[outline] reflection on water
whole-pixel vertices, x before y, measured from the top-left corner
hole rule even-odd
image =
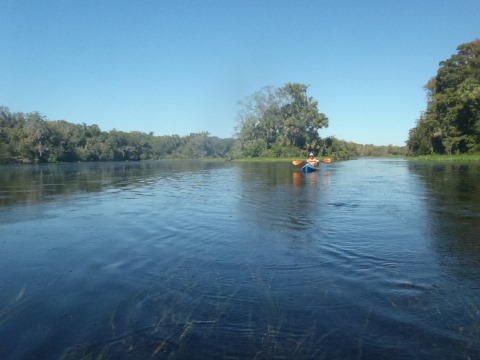
[[[1,166],[0,177],[0,206],[18,203],[38,203],[59,195],[63,196],[80,192],[98,192],[110,188],[122,189],[127,187],[147,185],[157,181],[163,177],[173,177],[177,174],[185,171],[192,172],[205,171],[219,167],[225,167],[225,162],[179,161],[144,161],[133,163],[89,163],[67,164],[44,164],[32,166],[15,165],[11,166]]]
[[[468,276],[473,280],[480,281],[480,185],[480,165],[476,164],[448,163],[419,163],[411,162],[408,167],[421,178],[428,190],[429,218],[434,245],[442,256],[440,261],[454,263],[450,266],[445,268],[461,274],[457,274],[462,278]]]
[[[400,160],[370,159],[324,164],[319,173],[303,174],[289,163],[155,162],[0,167],[0,339],[16,339],[0,346],[0,359],[157,359],[211,358],[258,359],[283,358],[374,359],[472,359],[480,357],[480,320],[479,253],[480,194],[478,166],[417,163]]]

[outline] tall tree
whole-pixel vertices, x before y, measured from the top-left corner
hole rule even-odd
[[[50,141],[51,135],[51,131],[44,117],[37,112],[27,114],[27,121],[24,127],[24,131],[26,136],[26,141],[31,147],[34,152],[35,161],[44,162],[48,160],[49,152],[51,150]]]
[[[307,85],[295,83],[288,83],[283,87],[282,91],[286,92],[287,97],[290,101],[282,108],[282,114],[284,118],[285,130],[285,134],[288,139],[287,145],[292,145],[309,150],[318,149],[319,143],[319,137],[318,130],[324,127],[328,127],[328,118],[322,113],[318,112],[318,102],[312,97],[307,97],[306,93],[308,88]]]
[[[320,145],[318,130],[324,127],[328,127],[328,118],[318,110],[318,102],[313,98],[307,96],[308,85],[296,83],[288,83],[281,88],[276,89],[269,87],[262,89],[242,103],[243,106],[239,115],[240,124],[237,128],[237,138],[244,156],[258,156],[272,149],[289,149],[318,150]]]
[[[428,95],[427,109],[417,123],[416,127],[411,130],[407,144],[411,152],[415,154],[422,154],[431,152],[440,153],[463,153],[480,151],[480,39],[460,45],[457,49],[457,53],[441,63],[437,75],[428,82],[425,87]]]

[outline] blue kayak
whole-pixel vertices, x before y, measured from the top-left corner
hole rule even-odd
[[[313,166],[309,164],[307,164],[302,167],[302,172],[304,173],[308,173],[318,171],[321,169],[318,167]]]

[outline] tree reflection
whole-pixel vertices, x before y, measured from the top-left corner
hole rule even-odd
[[[322,219],[322,208],[321,203],[324,190],[329,188],[330,174],[323,169],[319,172],[303,174],[299,168],[280,162],[263,163],[254,162],[238,163],[240,170],[240,192],[243,199],[239,204],[242,208],[241,213],[252,217],[250,221],[260,228],[267,230],[271,236],[284,236],[295,239],[302,239],[309,238],[299,232],[310,231],[317,231]]]
[[[0,206],[7,206],[19,203],[39,203],[53,199],[59,196],[67,196],[83,192],[99,192],[113,188],[123,189],[128,187],[143,186],[166,177],[174,177],[185,172],[194,172],[203,171],[214,168],[229,166],[226,162],[216,161],[144,161],[140,162],[77,163],[59,164],[24,165],[18,165],[0,166]]]
[[[480,165],[476,164],[436,162],[410,162],[409,169],[420,177],[429,191],[426,198],[429,210],[431,229],[435,243],[434,244],[442,263],[457,276],[480,279],[480,244],[479,240],[480,228],[480,185],[478,181],[480,177]]]

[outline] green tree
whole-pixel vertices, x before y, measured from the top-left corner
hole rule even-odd
[[[321,154],[324,156],[330,156],[337,159],[346,159],[358,156],[355,145],[342,140],[340,140],[333,136],[329,136],[329,137],[322,139],[320,143],[320,146],[322,150]]]
[[[172,157],[172,155],[181,144],[181,137],[178,135],[169,136],[165,135],[163,136],[159,136],[153,137],[152,142],[152,154],[153,158],[158,159],[167,158]]]
[[[271,87],[266,87],[258,91],[244,101],[240,103],[241,109],[238,116],[239,120],[239,124],[236,128],[237,132],[236,136],[240,146],[241,151],[247,156],[259,156],[265,150],[271,147],[283,133],[284,126],[281,111],[281,107],[286,103],[285,94],[278,89]]]
[[[444,153],[464,153],[480,151],[480,39],[460,45],[457,49],[458,52],[445,61],[440,62],[440,67],[436,76],[429,81],[425,87],[428,95],[427,109],[421,117],[414,128],[410,131],[407,145],[411,154]]]
[[[284,124],[284,139],[287,139],[287,142],[281,145],[286,145],[293,146],[308,150],[318,150],[319,146],[319,137],[318,130],[324,127],[328,127],[328,118],[322,113],[318,112],[318,102],[313,98],[306,95],[308,87],[307,85],[295,83],[288,83],[280,90],[285,92],[288,102],[282,107],[281,112]]]
[[[34,112],[27,115],[27,120],[24,129],[26,143],[29,145],[29,149],[32,153],[35,161],[40,162],[47,162],[50,154],[51,149],[51,145],[50,141],[51,137],[51,131],[45,119],[38,112]]]
[[[246,156],[276,155],[281,156],[289,155],[282,150],[289,149],[288,153],[297,154],[299,149],[306,150],[318,150],[320,146],[319,130],[324,127],[328,127],[328,118],[318,110],[318,102],[307,95],[308,85],[296,83],[288,83],[281,88],[275,89],[271,87],[267,87],[257,92],[243,102],[238,116],[239,120],[236,137],[242,154]]]
[[[127,132],[112,130],[108,132],[102,132],[97,125],[73,124],[63,120],[50,121],[37,112],[29,114],[17,113],[11,113],[5,106],[0,106],[0,163],[66,162],[77,161],[131,161],[151,159],[176,158],[202,158],[223,157],[230,153],[233,147],[234,139],[222,139],[211,136],[207,131],[182,137],[178,135],[168,136],[154,136],[153,132],[145,133],[137,131]]]

